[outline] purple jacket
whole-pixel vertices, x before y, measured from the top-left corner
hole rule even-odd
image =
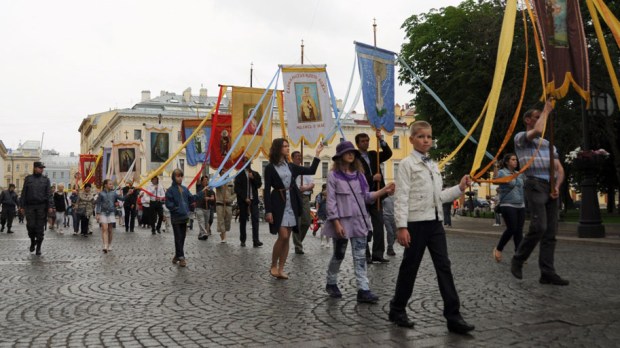
[[[358,172],[355,174],[345,174],[341,172],[334,172],[333,170],[329,172],[327,180],[327,220],[322,231],[323,235],[337,238],[334,225],[333,220],[338,219],[343,227],[347,239],[355,237],[366,237],[372,226],[370,218],[365,206],[374,202],[369,191],[367,182],[363,174]]]

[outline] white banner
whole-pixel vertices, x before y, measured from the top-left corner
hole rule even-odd
[[[332,130],[334,122],[332,115],[329,90],[325,66],[292,65],[282,67],[284,86],[284,106],[286,114],[288,136],[293,145],[298,145],[303,139],[305,144],[313,147]]]

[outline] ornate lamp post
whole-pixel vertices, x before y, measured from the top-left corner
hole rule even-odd
[[[602,223],[599,204],[598,200],[596,174],[603,162],[605,158],[592,151],[590,142],[589,129],[589,118],[596,115],[601,114],[607,115],[614,111],[608,109],[607,94],[598,94],[592,91],[592,99],[590,108],[586,111],[582,101],[583,141],[583,149],[578,157],[575,161],[576,165],[583,173],[583,178],[581,184],[581,197],[580,213],[578,229],[578,237],[583,238],[601,238],[605,237],[605,227]]]

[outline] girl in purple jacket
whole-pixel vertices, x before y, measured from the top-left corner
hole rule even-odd
[[[345,141],[338,144],[336,155],[332,158],[334,162],[327,179],[327,221],[322,231],[323,235],[333,238],[333,255],[328,266],[326,291],[332,298],[340,298],[342,295],[337,285],[337,279],[340,267],[346,251],[348,241],[351,240],[354,269],[358,287],[357,301],[361,303],[376,303],[379,298],[370,291],[367,277],[365,251],[366,251],[367,236],[372,226],[365,205],[373,203],[375,199],[385,194],[393,193],[395,185],[391,183],[379,191],[369,192],[369,187],[364,175],[358,152],[350,141]]]

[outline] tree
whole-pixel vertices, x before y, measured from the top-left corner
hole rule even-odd
[[[468,0],[455,7],[448,7],[409,17],[402,26],[406,32],[406,40],[401,49],[401,55],[407,63],[442,99],[448,108],[466,128],[471,127],[483,107],[491,88],[505,4],[501,1],[482,0],[478,1]],[[489,142],[488,151],[493,154],[497,152],[518,104],[523,80],[525,57],[529,55],[527,88],[521,114],[531,107],[541,107],[539,100],[542,94],[540,74],[533,38],[532,23],[526,18],[529,41],[529,52],[525,51],[524,27],[521,10],[517,14],[512,53],[508,64],[499,102],[492,134]],[[402,65],[399,70],[400,83],[411,85],[410,91],[415,97],[413,101],[420,119],[428,120],[433,126],[438,147],[431,153],[435,156],[442,157],[450,153],[463,138],[450,119],[433,98],[419,85]],[[581,144],[581,101],[575,92],[557,103],[554,119],[555,133],[555,144],[562,160],[564,155]],[[470,171],[477,145],[468,142],[446,169],[445,175],[448,182],[455,182],[462,174]],[[598,46],[592,47],[596,41],[593,28],[586,17],[586,34],[593,51],[599,52],[591,57],[591,65],[598,64],[592,71],[592,76],[605,76],[609,84],[608,73],[600,71],[603,66]],[[612,132],[616,144],[618,127],[617,123],[612,127],[603,127],[606,132]],[[503,152],[514,152],[514,146],[511,140]],[[522,130],[523,126],[520,120],[516,131]],[[617,12],[619,5],[614,3],[612,10]],[[583,3],[581,12],[586,14],[587,10]],[[568,197],[566,184],[563,196]],[[479,139],[479,129],[473,136]],[[609,135],[600,138],[611,139]]]

